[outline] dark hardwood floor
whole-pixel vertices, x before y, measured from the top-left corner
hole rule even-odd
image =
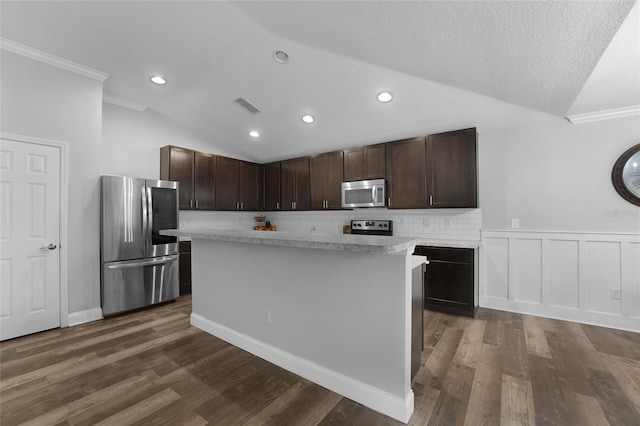
[[[0,343],[0,425],[219,425],[397,425],[395,421],[232,346],[189,325],[191,297],[183,297],[173,303],[80,326],[49,331]],[[640,425],[640,334],[504,312],[480,309],[476,320],[426,311],[425,349],[420,370],[414,381],[415,409],[410,425]]]

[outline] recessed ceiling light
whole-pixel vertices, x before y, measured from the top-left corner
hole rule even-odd
[[[163,85],[167,83],[167,82],[163,77],[159,76],[153,76],[149,79],[154,83],[159,85]]]
[[[274,60],[279,63],[281,64],[285,64],[287,63],[289,59],[289,55],[285,52],[281,50],[278,50],[273,53]]]
[[[315,119],[314,118],[313,116],[309,115],[305,115],[303,116],[302,117],[302,121],[308,124],[313,123]]]
[[[387,92],[382,92],[378,94],[377,99],[381,102],[385,103],[390,101],[392,100],[392,96],[391,93]]]
[[[258,131],[253,130],[249,132],[249,135],[254,138],[258,138],[260,135]]]

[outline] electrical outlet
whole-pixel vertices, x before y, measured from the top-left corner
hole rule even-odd
[[[451,223],[451,220],[449,218],[445,218],[444,221],[444,225],[445,227],[449,227]]]
[[[514,229],[516,229],[520,227],[519,218],[512,218],[511,221],[511,227]]]
[[[611,288],[610,293],[610,295],[611,299],[616,300],[620,300],[621,298],[621,292],[620,288]]]

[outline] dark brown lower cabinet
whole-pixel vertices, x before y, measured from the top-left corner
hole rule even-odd
[[[425,269],[424,282],[424,305],[426,309],[471,317],[475,317],[478,305],[478,250],[473,248],[454,248],[423,246],[417,246],[414,254],[419,254],[427,257],[428,263]]]
[[[179,295],[191,294],[191,241],[179,241]]]

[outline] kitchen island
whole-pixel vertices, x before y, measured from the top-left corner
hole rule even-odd
[[[418,239],[404,237],[308,234],[218,229],[162,230],[167,235],[192,238],[192,284],[193,304],[191,322],[196,327],[329,389],[401,421],[408,422],[413,410],[413,394],[411,386],[411,274],[414,260],[411,255]]]

